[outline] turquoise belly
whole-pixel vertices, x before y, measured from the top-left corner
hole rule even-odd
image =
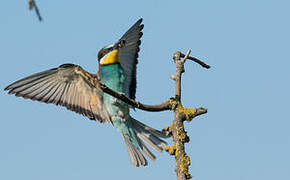
[[[103,99],[105,104],[111,116],[111,119],[114,126],[117,129],[124,135],[128,137],[133,144],[137,147],[138,147],[138,141],[130,118],[129,111],[129,106],[125,103],[105,93],[104,92]],[[125,93],[124,87],[125,81],[125,77],[124,72],[120,64],[112,64],[104,66],[101,67],[100,76],[101,80],[105,85],[114,90],[123,93]]]
[[[102,82],[107,86],[115,91],[117,91],[122,93],[126,92],[124,91],[125,77],[124,72],[120,64],[112,64],[104,66],[101,67],[100,76]],[[121,112],[122,113],[123,113],[125,117],[129,115],[129,108],[127,104],[105,93],[104,94],[104,102],[106,105],[109,111],[112,116],[119,116]]]

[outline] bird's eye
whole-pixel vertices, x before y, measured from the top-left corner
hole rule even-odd
[[[103,50],[103,53],[106,54],[107,52],[107,50]]]

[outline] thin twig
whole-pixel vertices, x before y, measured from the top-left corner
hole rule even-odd
[[[211,66],[198,59],[194,57],[189,56],[189,57],[186,58],[190,60],[191,60],[197,63],[203,67],[207,69],[211,68]],[[186,56],[180,52],[178,53],[180,53],[180,57],[183,58]]]
[[[170,100],[168,100],[160,104],[156,105],[149,105],[143,104],[135,100],[128,98],[125,94],[121,93],[119,93],[111,89],[105,85],[103,83],[99,82],[99,86],[102,91],[108,94],[109,94],[114,97],[119,99],[128,104],[136,108],[147,111],[155,112],[168,110],[172,110],[172,105],[170,102]]]
[[[191,54],[191,49],[188,49],[185,55],[181,61],[183,64],[185,63],[186,59],[190,58],[189,57],[190,52]],[[181,52],[180,56],[181,54],[181,58],[183,54]]]
[[[28,0],[28,6],[29,10],[31,10],[35,9],[35,11],[40,22],[41,20],[42,22],[42,16],[41,18],[40,12],[37,5],[36,4],[34,0]]]
[[[145,111],[156,112],[169,110],[173,110],[176,108],[177,104],[175,103],[176,101],[176,99],[172,98],[160,104],[154,105],[148,105],[144,104],[132,99],[128,98],[125,94],[121,93],[119,93],[111,89],[104,84],[100,82],[99,81],[99,86],[102,91],[114,97],[119,99],[135,108],[137,108]],[[207,110],[205,108],[201,107],[197,108],[196,107],[195,117],[200,115],[206,113]]]

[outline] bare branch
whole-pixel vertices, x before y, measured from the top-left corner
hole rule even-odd
[[[37,16],[40,22],[41,20],[42,22],[42,16],[41,18],[40,12],[37,5],[36,4],[34,0],[28,0],[28,6],[29,10],[31,10],[35,9]]]
[[[189,58],[189,55],[191,53],[191,50],[189,49],[187,51],[185,55],[181,61],[184,64],[186,60],[187,59]],[[182,54],[181,54],[182,55]],[[181,57],[182,57],[182,56]]]
[[[197,63],[203,67],[207,69],[212,68],[210,67],[212,66],[208,65],[202,61],[194,57],[188,56],[190,57],[185,58],[191,60]],[[180,53],[180,57],[183,58],[186,56],[180,52],[178,53]]]
[[[99,83],[99,85],[103,92],[104,92],[111,95],[112,96],[119,99],[128,104],[134,107],[142,110],[155,112],[160,111],[171,110],[172,108],[172,104],[170,103],[170,99],[160,104],[156,105],[149,105],[143,104],[135,100],[128,98],[125,94],[121,93],[119,93],[111,89],[102,83]]]
[[[184,64],[187,58],[194,61],[206,68],[209,68],[210,66],[195,58],[189,56],[191,51],[189,48],[185,55],[180,52],[176,52],[173,58],[176,65],[176,74],[171,76],[174,76],[176,91],[176,96],[175,94],[176,99],[174,111],[174,120],[171,126],[165,128],[164,131],[168,131],[172,134],[173,138],[173,145],[166,148],[170,155],[175,155],[176,162],[176,166],[175,170],[177,175],[177,180],[184,180],[192,178],[191,174],[189,173],[190,157],[186,154],[185,149],[185,143],[189,142],[189,138],[186,133],[183,122],[185,121],[191,121],[194,117],[198,116],[207,112],[207,109],[201,107],[199,108],[191,108],[193,109],[183,107],[181,101],[181,76],[184,71]],[[181,61],[180,58],[184,58]]]

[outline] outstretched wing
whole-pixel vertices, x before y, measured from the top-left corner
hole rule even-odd
[[[5,90],[9,90],[9,94],[14,94],[21,97],[48,103],[64,106],[68,109],[75,112],[83,115],[93,120],[97,120],[101,122],[110,122],[110,117],[108,111],[103,103],[102,96],[102,91],[98,87],[98,80],[95,75],[91,74],[87,72],[78,65],[70,64],[64,64],[56,68],[55,68],[32,75],[15,82],[5,88]]]
[[[120,63],[125,72],[126,78],[125,87],[126,93],[130,98],[135,99],[136,89],[136,66],[138,62],[137,57],[138,59],[139,46],[141,42],[140,38],[142,37],[143,33],[141,32],[144,26],[142,23],[142,19],[139,19],[122,37],[119,42],[122,42],[122,46],[120,47],[119,52]]]

